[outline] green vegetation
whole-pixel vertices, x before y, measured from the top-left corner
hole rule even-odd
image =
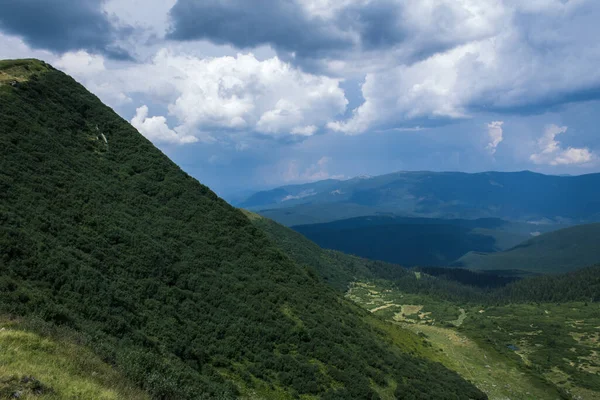
[[[396,331],[402,334],[401,343],[412,343],[411,348],[404,349],[441,363],[475,384],[492,399],[549,399],[568,398],[599,399],[600,393],[597,384],[600,361],[598,344],[600,284],[600,267],[591,267],[560,275],[531,276],[523,279],[505,278],[490,274],[451,268],[420,268],[408,270],[396,265],[375,262],[333,251],[324,250],[292,230],[253,213],[246,212],[253,223],[265,231],[274,242],[301,265],[310,265],[332,285],[339,288],[347,287],[347,297],[376,316],[403,328]],[[395,329],[386,327],[386,336],[395,337]],[[337,271],[341,280],[329,279],[331,271]],[[412,331],[419,341],[406,334],[405,329]],[[348,287],[346,283],[353,277],[357,280]]]
[[[484,313],[470,313],[462,328],[464,333],[478,342],[491,346],[498,352],[511,358],[533,374],[541,375],[549,381],[574,394],[583,395],[583,398],[593,398],[600,399],[600,345],[599,341],[600,311],[600,304],[572,303],[542,303],[538,304],[514,304],[485,308]],[[584,395],[588,391],[595,392],[594,396]]]
[[[274,243],[299,265],[312,269],[326,282],[340,291],[345,292],[350,284],[359,279],[380,277],[390,279],[397,279],[410,273],[399,266],[382,262],[369,260],[362,258],[345,254],[338,251],[323,249],[299,233],[274,221],[251,212],[242,210],[256,227],[266,233],[270,240]]]
[[[500,271],[505,269],[518,270],[537,273],[560,273],[595,264],[600,263],[600,256],[597,239],[600,235],[600,223],[570,227],[548,233],[530,239],[508,250],[497,253],[485,254],[473,252],[465,255],[458,260],[454,265],[465,268],[476,270],[489,270]]]
[[[370,217],[360,217],[351,219],[336,221],[324,224],[303,225],[292,227],[323,248],[333,249],[371,259],[385,261],[407,266],[446,266],[469,251],[495,251],[495,239],[491,236],[472,233],[474,222],[418,218]],[[503,221],[491,219],[491,223],[484,220],[481,225],[501,225]]]
[[[36,79],[38,75],[51,69],[51,67],[43,62],[38,60],[28,59],[22,60],[0,60],[0,86],[7,85],[15,85],[28,80],[32,77]]]
[[[550,399],[567,398],[600,399],[600,345],[598,331],[600,324],[600,303],[515,303],[504,305],[493,305],[442,301],[427,295],[406,293],[398,290],[387,281],[355,283],[346,295],[367,310],[414,332],[438,354],[440,362],[474,383],[492,399]]]
[[[482,392],[440,364],[407,353],[370,320],[369,315],[323,283],[313,269],[296,265],[242,214],[186,174],[116,114],[68,76],[43,64],[43,71],[37,71],[37,62],[7,61],[0,64],[4,75],[21,77],[28,64],[33,73],[17,84],[0,86],[0,312],[39,320],[80,333],[81,342],[155,399],[234,398],[240,396],[275,398],[373,399],[392,394],[398,398],[484,399]]]
[[[134,400],[148,399],[147,395],[124,380],[121,375],[86,348],[71,340],[59,336],[57,331],[51,334],[46,326],[44,337],[31,331],[19,321],[2,319],[0,323],[0,398],[38,399],[42,400],[65,399]]]
[[[257,214],[243,210],[254,225],[259,228],[281,249],[296,262],[309,270],[313,269],[322,279],[338,290],[346,291],[352,282],[364,280],[385,281],[401,292],[429,296],[438,300],[457,302],[477,302],[488,304],[537,301],[542,302],[600,301],[600,266],[579,269],[569,273],[558,275],[529,276],[523,279],[514,277],[502,277],[489,272],[471,271],[459,268],[447,268],[421,267],[410,270],[394,264],[370,260],[345,254],[337,251],[323,249],[295,231]]]

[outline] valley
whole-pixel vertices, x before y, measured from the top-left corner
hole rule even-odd
[[[474,384],[492,399],[599,399],[600,391],[597,385],[599,358],[597,336],[600,308],[595,296],[600,295],[600,280],[599,267],[582,269],[566,274],[535,276],[523,279],[507,278],[456,269],[432,268],[405,269],[400,266],[366,259],[320,248],[292,230],[256,214],[245,212],[252,222],[269,234],[270,238],[302,265],[314,265],[319,273],[339,270],[336,286],[345,291],[347,297],[370,313],[399,328],[413,332],[428,351],[419,350],[426,358],[440,362]]]
[[[597,304],[569,303],[514,304],[503,306],[477,305],[438,301],[427,296],[404,293],[385,283],[367,282],[355,282],[345,295],[376,315],[410,330],[420,336],[424,342],[440,353],[440,362],[473,382],[492,399],[558,399],[565,395],[578,399],[600,399],[600,391],[598,370],[600,366],[598,335],[598,327],[600,323],[600,308]]]

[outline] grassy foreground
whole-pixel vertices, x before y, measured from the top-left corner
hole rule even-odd
[[[149,398],[125,380],[109,365],[103,362],[90,351],[80,345],[66,341],[42,336],[24,329],[19,323],[0,318],[0,399],[8,398],[52,400],[57,399],[91,399],[112,400],[125,399],[140,400]]]

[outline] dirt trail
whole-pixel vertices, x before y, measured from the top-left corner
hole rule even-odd
[[[390,303],[392,304],[386,304],[375,308],[370,310],[371,314],[372,313],[385,309],[395,306],[399,306],[396,304]]]

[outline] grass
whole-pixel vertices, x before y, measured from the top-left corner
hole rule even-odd
[[[38,60],[0,60],[0,86],[14,82],[24,82],[30,79],[32,75],[43,72],[48,70],[48,66],[44,63]]]
[[[568,393],[586,399],[600,399],[600,345],[597,340],[600,327],[600,305],[583,303],[545,303],[540,304],[516,304],[487,308],[485,313],[470,314],[464,324],[464,332],[478,342],[488,345],[519,363],[524,368],[542,376]]]
[[[600,342],[600,308],[599,304],[574,303],[552,304],[515,304],[503,306],[485,307],[474,304],[458,304],[436,300],[427,296],[402,293],[382,281],[372,282],[355,282],[346,295],[365,309],[380,317],[401,327],[398,331],[410,330],[420,341],[415,349],[420,355],[441,363],[473,383],[492,399],[549,399],[568,398],[592,400],[600,399]]]
[[[441,361],[445,366],[457,372],[466,379],[472,382],[481,390],[488,394],[490,399],[548,399],[557,398],[555,390],[535,382],[517,367],[493,351],[487,350],[454,329],[425,325],[417,325],[405,323],[403,326],[424,337],[432,344],[433,348],[439,350],[445,356]]]
[[[132,386],[125,380],[110,366],[102,361],[89,350],[81,346],[67,341],[42,336],[23,329],[18,322],[1,319],[0,324],[0,398],[38,399],[48,400],[61,399],[92,399],[111,400],[128,399],[137,400],[148,399],[147,395]]]

